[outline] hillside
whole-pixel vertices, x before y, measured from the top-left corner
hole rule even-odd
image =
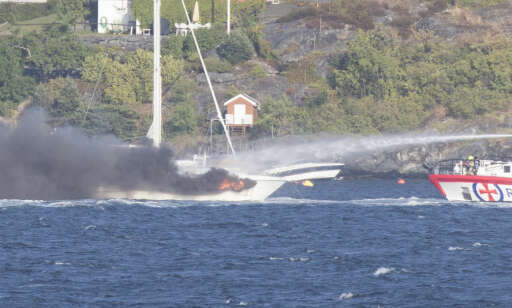
[[[197,33],[218,100],[222,102],[239,93],[246,93],[262,102],[258,123],[238,144],[259,138],[322,134],[367,135],[423,131],[442,133],[512,133],[512,51],[510,14],[512,5],[509,1],[379,0],[341,0],[317,1],[283,1],[278,5],[261,5],[263,0],[254,0],[237,7],[233,32],[230,38],[225,35],[223,23],[214,24],[213,29]],[[21,24],[39,24],[37,20],[54,20],[56,14],[63,15],[66,10],[48,7],[48,15],[5,25],[1,44],[0,77],[0,117],[13,117],[18,105],[28,97],[47,110],[53,125],[75,125],[83,127],[91,134],[113,134],[125,140],[135,141],[145,134],[149,124],[151,108],[151,36],[99,35],[91,32],[73,33],[73,24],[46,25],[40,33],[15,29],[32,29]],[[196,152],[198,148],[207,146],[210,120],[215,116],[210,95],[191,38],[172,35],[163,39],[165,136],[179,152]]]

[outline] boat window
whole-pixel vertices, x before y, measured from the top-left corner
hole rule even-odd
[[[462,187],[462,195],[464,199],[465,200],[472,201],[472,197],[470,191],[469,192],[469,188],[465,187]]]
[[[512,166],[504,166],[504,173],[510,173],[511,167]]]

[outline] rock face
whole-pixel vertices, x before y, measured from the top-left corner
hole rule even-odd
[[[128,36],[104,35],[82,35],[80,37],[83,42],[88,45],[101,45],[108,48],[118,47],[126,51],[134,51],[138,49],[153,49],[153,36],[134,35]],[[165,40],[165,37],[162,38]]]
[[[457,158],[463,158],[471,155],[482,158],[512,157],[512,138],[504,138],[502,139],[485,139],[469,142],[439,143],[434,144],[410,147],[404,147],[369,153],[359,153],[355,155],[347,157],[344,161],[346,165],[345,172],[346,176],[364,176],[368,175],[377,176],[387,176],[391,175],[400,176],[426,176],[438,161],[446,159]]]

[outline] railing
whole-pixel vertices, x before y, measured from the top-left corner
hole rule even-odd
[[[434,167],[433,172],[433,173],[438,174],[455,174],[459,175],[463,174],[463,167],[464,161],[460,159],[451,159],[449,160],[445,160],[441,161]]]

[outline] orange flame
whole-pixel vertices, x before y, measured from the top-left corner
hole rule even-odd
[[[226,178],[219,184],[218,189],[221,190],[226,190],[230,189],[237,192],[242,190],[245,186],[245,184],[243,180],[239,179],[232,179]]]

